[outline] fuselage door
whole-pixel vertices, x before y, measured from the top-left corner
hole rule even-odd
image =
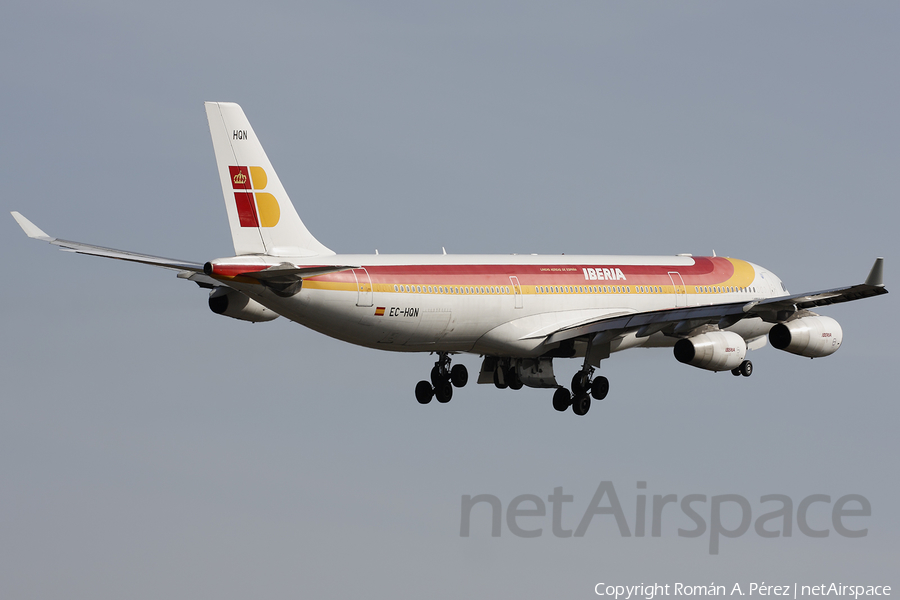
[[[675,307],[682,307],[686,306],[686,290],[684,282],[679,272],[669,272],[668,274],[672,282],[675,295]]]
[[[357,306],[362,307],[369,307],[373,306],[373,290],[370,276],[365,268],[358,269],[352,269],[357,282],[358,294]]]
[[[523,297],[522,290],[517,277],[515,276],[510,276],[510,279],[515,297],[515,309],[523,309]]]

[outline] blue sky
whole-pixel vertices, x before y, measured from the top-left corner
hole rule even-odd
[[[27,239],[10,216],[0,241],[12,264],[1,293],[5,313],[0,413],[0,596],[12,598],[170,598],[471,596],[592,597],[595,583],[831,582],[898,585],[897,409],[889,319],[897,310],[895,294],[821,310],[841,322],[846,338],[839,354],[812,362],[768,348],[753,352],[753,378],[710,373],[678,364],[667,350],[632,350],[603,363],[612,392],[584,418],[553,412],[546,390],[501,391],[471,383],[447,405],[418,406],[412,388],[431,370],[432,356],[386,354],[345,345],[282,320],[252,325],[211,314],[203,291],[167,271],[68,254]],[[4,9],[0,70],[6,119],[1,147],[5,211],[19,210],[53,236],[200,262],[232,253],[202,101],[241,103],[305,223],[320,241],[339,252],[449,253],[710,254],[736,256],[768,267],[794,292],[862,282],[875,256],[884,256],[889,290],[897,254],[899,8],[890,2],[840,3],[383,2],[209,3],[14,2]],[[506,506],[523,493],[547,498],[557,486],[575,498],[563,513],[563,526],[574,530],[601,481],[612,481],[632,528],[637,495],[742,494],[758,517],[764,494],[788,494],[796,505],[810,494],[864,495],[872,505],[866,538],[837,536],[824,503],[809,510],[814,526],[833,530],[827,538],[792,537],[724,539],[711,557],[708,536],[688,540],[676,533],[692,523],[682,512],[665,513],[661,537],[622,537],[609,517],[597,517],[583,538],[555,538],[550,516],[522,518],[524,527],[545,529],[539,538],[491,537],[487,513],[473,513],[471,536],[459,537],[463,495],[494,494]],[[559,361],[556,371],[567,381],[578,366]],[[473,374],[478,357],[461,357]]]

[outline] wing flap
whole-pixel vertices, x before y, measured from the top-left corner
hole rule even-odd
[[[717,323],[725,317],[734,316],[745,318],[751,314],[743,311],[748,304],[741,302],[697,307],[676,308],[635,313],[603,318],[578,325],[562,328],[548,336],[546,343],[550,344],[584,336],[615,332],[620,335],[629,331],[636,331],[648,335],[671,327],[672,333],[685,333],[702,325]]]

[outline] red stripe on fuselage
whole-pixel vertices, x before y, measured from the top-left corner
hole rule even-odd
[[[422,265],[364,266],[374,284],[424,285],[510,285],[510,276],[516,276],[520,284],[525,286],[542,285],[647,285],[672,286],[672,281],[668,273],[679,272],[686,285],[716,285],[727,281],[734,273],[734,266],[729,260],[719,257],[695,257],[693,265],[626,265],[604,264],[540,265],[514,265],[506,264],[484,265]],[[357,280],[351,271],[316,276],[315,281],[356,284]],[[614,273],[619,269],[626,279],[586,279],[584,269],[605,269]]]

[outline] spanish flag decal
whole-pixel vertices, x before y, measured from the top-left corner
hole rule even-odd
[[[377,307],[375,311],[375,316],[384,316],[385,311],[385,307]]]

